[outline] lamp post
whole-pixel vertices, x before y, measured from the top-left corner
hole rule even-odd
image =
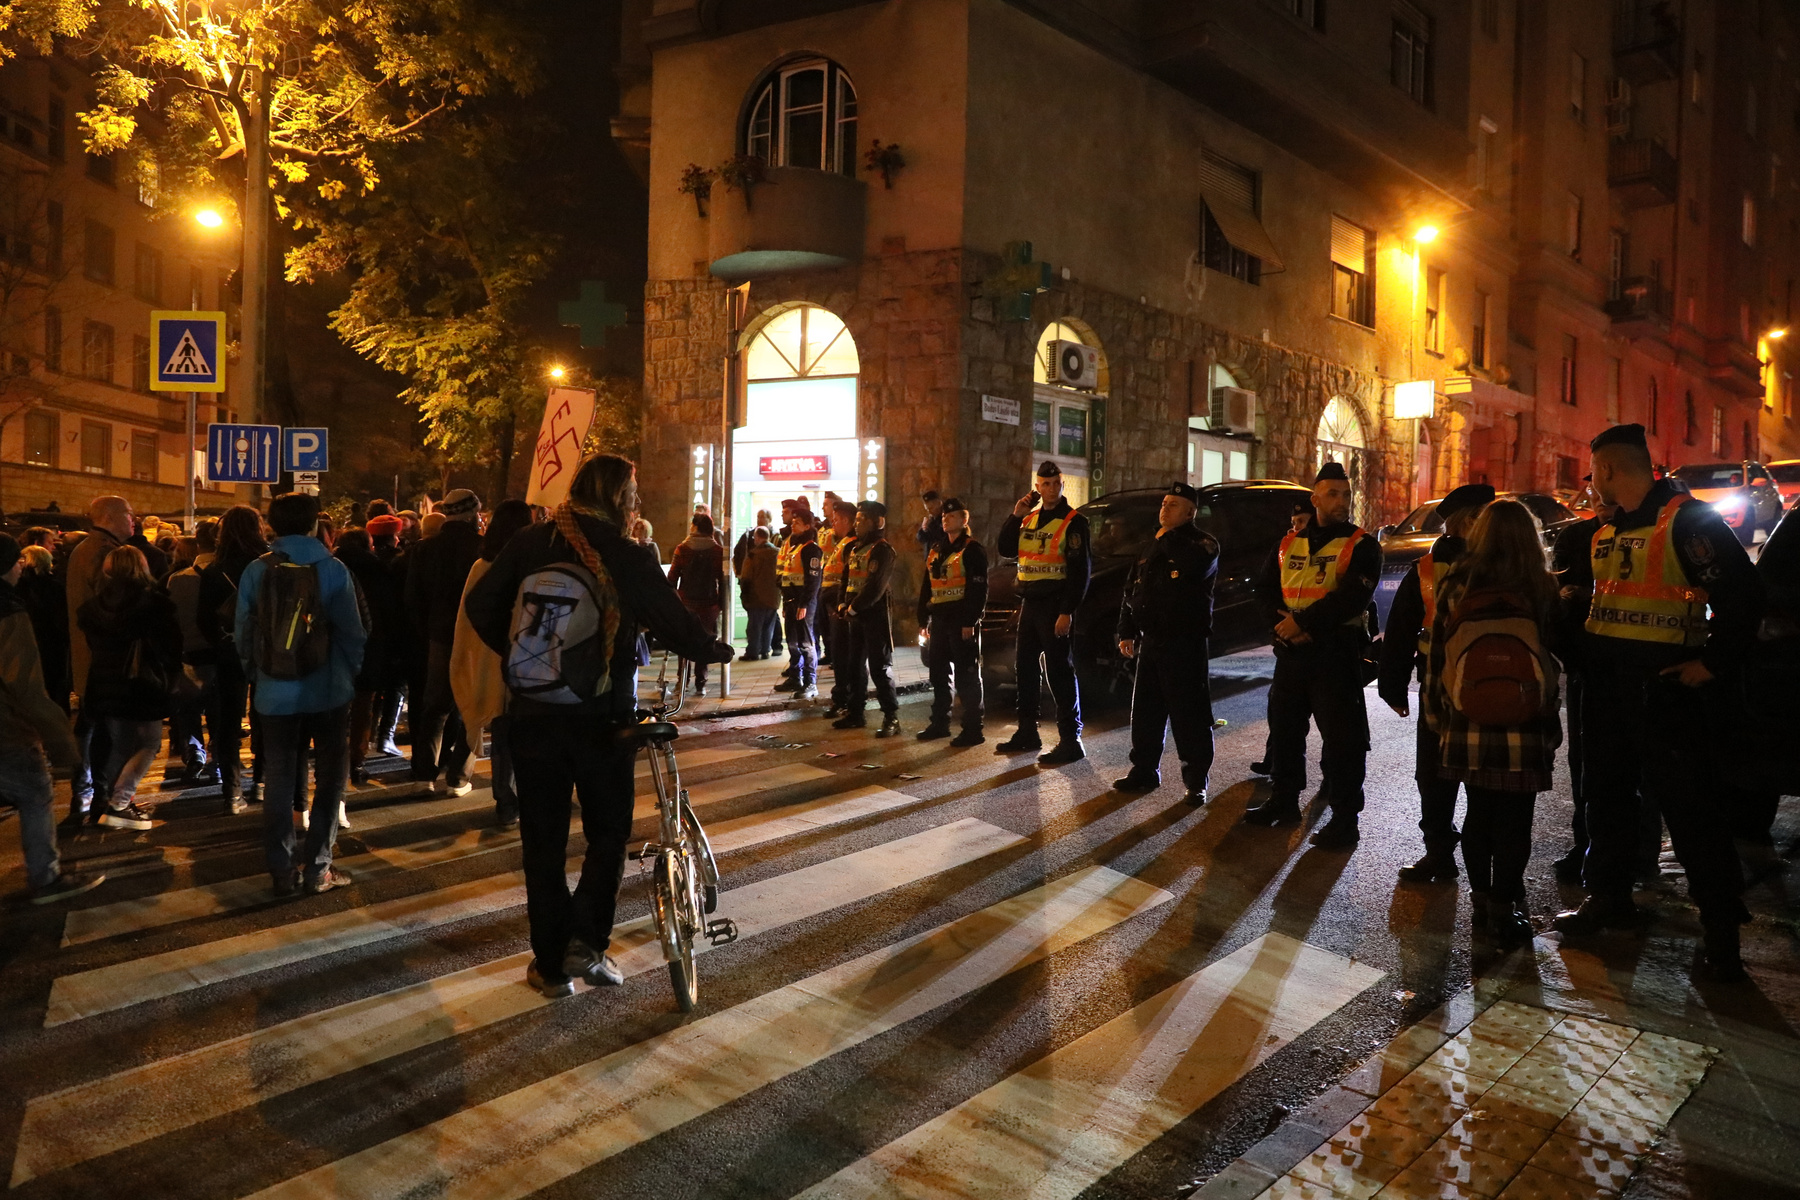
[[[1396,418],[1402,415],[1401,387],[1418,393],[1420,381],[1416,381],[1415,346],[1418,339],[1417,317],[1420,300],[1422,268],[1422,246],[1436,239],[1439,231],[1434,225],[1426,224],[1417,227],[1412,236],[1412,299],[1409,312],[1408,365],[1409,383],[1396,388]],[[1409,448],[1409,490],[1413,493],[1407,510],[1419,501],[1417,479],[1419,422],[1432,414],[1435,403],[1435,383],[1431,383],[1423,401],[1409,397],[1411,401],[1403,411],[1412,418],[1411,441]]]
[[[186,420],[187,450],[185,472],[185,504],[184,527],[187,534],[193,537],[195,530],[196,504],[196,474],[194,466],[195,445],[197,437],[197,409],[200,393],[191,390],[187,395]],[[194,213],[195,222],[204,230],[212,231],[224,226],[224,218],[216,209],[208,207]],[[202,302],[199,277],[190,276],[190,311],[200,312]],[[217,351],[222,358],[224,352],[222,344]]]

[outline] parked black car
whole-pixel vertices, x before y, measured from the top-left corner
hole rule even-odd
[[[1412,564],[1429,552],[1431,545],[1443,533],[1443,521],[1436,515],[1440,497],[1419,506],[1398,524],[1385,526],[1378,531],[1383,554],[1383,570],[1375,595],[1380,627],[1385,630],[1389,610],[1399,585]],[[1560,530],[1590,514],[1578,515],[1552,495],[1534,492],[1502,492],[1499,497],[1519,500],[1530,509],[1543,526],[1546,550],[1551,549]]]
[[[1294,503],[1310,499],[1310,489],[1279,479],[1216,484],[1200,489],[1195,523],[1220,541],[1221,559],[1215,591],[1214,632],[1210,649],[1215,656],[1269,642],[1269,633],[1256,592],[1256,580],[1279,542],[1290,529]],[[1156,536],[1163,489],[1112,492],[1081,507],[1093,537],[1093,576],[1088,595],[1074,619],[1075,650],[1085,701],[1096,706],[1128,697],[1130,670],[1118,651],[1114,634],[1129,569]],[[990,570],[988,599],[983,618],[984,676],[989,688],[1014,688],[1018,607],[1015,561],[1001,560]]]

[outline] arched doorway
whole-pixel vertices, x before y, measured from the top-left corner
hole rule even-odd
[[[1353,507],[1352,520],[1360,521],[1368,518],[1368,449],[1363,425],[1351,399],[1339,394],[1328,401],[1318,423],[1315,447],[1315,471],[1331,460],[1343,464],[1351,483]]]
[[[1066,318],[1050,322],[1040,335],[1034,356],[1034,392],[1032,410],[1033,470],[1044,458],[1056,462],[1063,474],[1065,495],[1076,508],[1105,491],[1106,400],[1109,378],[1106,356],[1092,330],[1079,321]],[[1076,353],[1067,364],[1058,361],[1058,342],[1092,349],[1092,358]]]

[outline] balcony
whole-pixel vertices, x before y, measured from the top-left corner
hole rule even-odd
[[[1668,331],[1672,315],[1672,297],[1659,279],[1648,276],[1622,278],[1618,297],[1605,301],[1604,310],[1612,320],[1615,333],[1631,336],[1651,335]]]
[[[1630,138],[1611,141],[1608,154],[1608,182],[1622,208],[1629,211],[1675,203],[1678,191],[1678,166],[1676,160],[1660,143],[1648,138]]]
[[[1613,55],[1616,73],[1634,86],[1679,79],[1681,72],[1681,27],[1673,0],[1619,0],[1615,6]]]
[[[709,254],[711,275],[734,282],[776,275],[843,267],[862,258],[866,184],[843,175],[805,168],[769,168],[763,180],[744,193],[716,186],[709,206]]]
[[[1745,398],[1759,398],[1763,395],[1762,366],[1752,348],[1732,338],[1709,339],[1705,347],[1705,360],[1710,378],[1730,392]]]

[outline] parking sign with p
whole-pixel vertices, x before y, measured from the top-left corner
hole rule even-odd
[[[283,470],[291,472],[323,472],[329,470],[328,459],[328,430],[323,428],[288,427],[283,432]]]
[[[223,355],[225,318],[224,312],[155,311],[151,315],[151,344],[153,357],[150,386],[155,391],[222,393],[226,388]]]

